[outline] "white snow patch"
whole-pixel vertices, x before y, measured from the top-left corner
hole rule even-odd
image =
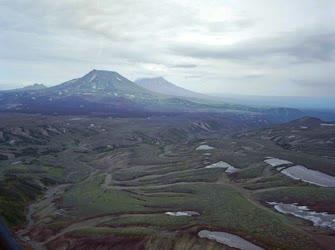
[[[17,165],[22,163],[22,161],[14,161],[16,162],[12,162],[11,165]]]
[[[197,147],[196,150],[212,150],[215,148],[208,145],[201,145]]]
[[[289,177],[293,179],[299,180],[313,184],[320,186],[327,187],[335,187],[335,177],[321,172],[320,171],[312,170],[300,165],[296,165],[285,169],[280,172],[282,173]]]
[[[224,232],[215,231],[201,230],[197,235],[201,238],[206,238],[210,240],[214,240],[219,243],[226,245],[230,247],[239,249],[244,250],[260,250],[264,249],[236,235]]]
[[[193,211],[179,211],[177,212],[165,212],[165,214],[171,216],[175,216],[179,217],[180,216],[197,216],[201,215],[197,212]]]
[[[312,211],[306,206],[299,206],[296,204],[289,204],[273,202],[266,202],[270,205],[274,206],[274,209],[281,213],[285,214],[289,214],[312,222],[314,226],[324,227],[329,228],[333,230],[335,230],[335,214],[328,214],[327,212],[323,212],[319,213],[314,211]]]
[[[87,118],[79,117],[74,117],[68,120],[73,121],[85,120]]]
[[[294,164],[291,162],[286,160],[275,158],[270,157],[266,157],[267,159],[263,161],[266,163],[274,167],[280,166],[283,165]]]
[[[335,124],[325,123],[321,123],[320,125],[322,126],[331,127],[335,126]]]
[[[225,172],[230,174],[233,173],[237,172],[240,169],[238,169],[226,162],[222,161],[215,163],[205,167],[205,168],[209,169],[216,168],[222,168],[226,169]]]
[[[93,74],[89,81],[90,82],[91,82],[96,79],[96,74]]]

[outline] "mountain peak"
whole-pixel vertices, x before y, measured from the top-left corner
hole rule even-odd
[[[151,78],[154,79],[160,80],[167,81],[164,77],[160,76],[158,77]]]
[[[43,84],[35,83],[34,84],[26,86],[21,89],[25,90],[36,90],[48,88]]]
[[[115,74],[119,75],[116,71],[102,70],[92,69],[94,70],[92,70],[85,75],[84,77],[90,75],[115,75]]]
[[[184,88],[178,86],[170,82],[161,76],[160,77],[146,78],[142,78],[135,81],[135,83],[141,87],[142,87],[151,91],[154,92],[167,95],[182,97],[197,98],[207,98],[205,95],[188,90]]]
[[[82,77],[71,80],[64,83],[60,85],[53,87],[52,90],[56,91],[59,95],[66,96],[72,95],[93,96],[97,97],[98,96],[119,97],[132,98],[139,97],[152,94],[146,90],[138,86],[133,82],[124,77],[118,73],[114,71],[102,70],[93,69]]]
[[[140,78],[135,80],[136,84],[138,82],[147,82],[149,81],[158,83],[162,81],[167,82],[168,82],[165,78],[161,76],[156,76],[158,77],[150,77]]]
[[[84,76],[80,78],[78,78],[83,80],[87,83],[97,83],[95,84],[103,83],[105,87],[107,83],[109,85],[116,81],[121,81],[126,78],[123,77],[118,73],[114,71],[102,70],[93,69],[85,75]]]
[[[180,88],[182,88],[170,82],[163,77],[162,76],[158,76],[159,77],[138,78],[140,79],[135,80],[135,84],[136,83],[139,85],[144,85],[148,86],[155,85],[167,86]]]

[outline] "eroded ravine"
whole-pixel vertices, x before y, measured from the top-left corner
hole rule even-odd
[[[33,228],[37,225],[39,221],[43,219],[43,216],[38,213],[43,209],[48,208],[50,213],[54,214],[57,210],[57,208],[55,204],[55,200],[60,197],[60,195],[72,184],[63,184],[49,188],[41,199],[30,205],[29,204],[28,211],[26,217],[27,222],[26,227],[16,232],[16,234],[19,239],[29,245],[34,249],[41,250],[45,249],[44,244],[41,242],[35,240],[29,236],[29,234]]]

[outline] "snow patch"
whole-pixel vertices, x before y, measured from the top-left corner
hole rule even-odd
[[[196,150],[212,150],[215,148],[208,145],[201,145],[197,147]]]
[[[96,78],[96,74],[93,74],[89,81],[90,82],[94,81]]]
[[[240,169],[238,169],[226,162],[222,161],[215,163],[205,167],[205,168],[209,169],[216,168],[222,168],[226,169],[225,172],[230,174],[233,173],[237,172]]]
[[[206,238],[210,240],[213,240],[219,243],[226,245],[230,247],[239,249],[244,250],[260,250],[264,249],[236,235],[224,232],[215,231],[201,230],[202,231],[198,232],[198,236],[201,238]]]
[[[197,212],[193,211],[180,211],[176,212],[165,212],[166,215],[173,216],[178,216],[176,217],[183,216],[188,216],[188,217],[193,216],[197,216],[201,215]]]
[[[335,124],[326,123],[322,123],[319,125],[327,127],[331,127],[335,126]]]
[[[285,169],[280,172],[291,178],[296,180],[300,180],[306,182],[319,186],[328,187],[335,187],[335,177],[321,172],[320,171],[312,170],[300,165],[296,165]]]
[[[274,167],[277,167],[282,165],[286,165],[293,164],[292,162],[285,160],[277,158],[268,157],[267,156],[265,161],[264,159],[264,162]]]
[[[285,214],[289,214],[294,216],[300,218],[311,221],[312,222],[314,226],[330,228],[330,229],[335,230],[335,214],[328,214],[327,212],[323,212],[319,213],[314,211],[312,211],[306,206],[299,206],[296,204],[289,204],[274,202],[267,202],[269,205],[274,206],[274,209],[279,212]]]

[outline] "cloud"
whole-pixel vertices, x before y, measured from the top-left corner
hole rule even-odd
[[[333,89],[335,93],[335,77],[331,77],[327,78],[323,77],[322,78],[308,79],[296,79],[292,81],[299,86],[311,88],[313,88],[317,87],[322,89],[326,88],[329,89]]]
[[[173,65],[172,67],[177,68],[195,68],[198,66],[195,64],[175,64],[177,65]]]
[[[217,59],[250,62],[250,61],[263,63],[267,63],[273,61],[280,61],[284,64],[291,63],[300,63],[324,61],[333,61],[335,54],[335,32],[331,33],[320,33],[307,34],[304,32],[296,32],[283,34],[279,37],[266,39],[256,39],[229,46],[211,46],[198,44],[182,45],[178,45],[178,44],[171,48],[171,51],[179,55],[204,59]]]
[[[118,71],[131,79],[135,79],[142,76],[164,76],[198,92],[209,91],[235,92],[249,94],[282,94],[294,92],[314,95],[317,82],[333,82],[335,31],[332,23],[335,9],[335,2],[327,0],[319,1],[307,0],[303,3],[299,0],[266,1],[262,0],[245,1],[241,0],[228,1],[224,0],[162,0],[158,1],[146,0],[57,0],[1,0],[0,5],[0,68],[1,74],[0,85],[7,83],[25,84],[38,82],[55,84],[84,74],[92,68],[110,69]],[[320,84],[320,93],[329,94],[329,88],[324,84]],[[307,82],[315,82],[315,87],[309,86]]]
[[[254,22],[252,20],[246,19],[238,19],[240,20],[230,21],[224,21],[208,22],[207,25],[209,31],[214,32],[236,32],[250,28],[254,25]]]

